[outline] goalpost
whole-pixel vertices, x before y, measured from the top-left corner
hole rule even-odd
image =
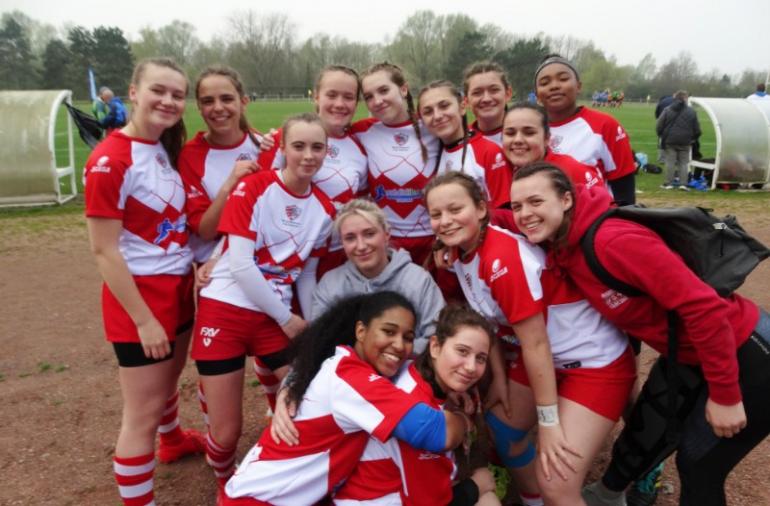
[[[78,195],[75,175],[72,119],[67,113],[66,147],[67,151],[65,166],[58,166],[56,158],[56,123],[59,110],[64,102],[71,103],[71,90],[56,90],[52,91],[0,91],[0,169],[0,207],[62,204]]]

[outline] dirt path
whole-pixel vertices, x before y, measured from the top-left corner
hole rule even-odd
[[[0,245],[0,293],[4,294],[0,320],[0,398],[4,407],[0,411],[0,468],[5,486],[0,487],[0,505],[120,505],[111,470],[111,456],[120,418],[121,406],[114,355],[102,336],[99,297],[100,282],[87,243],[84,220],[80,215],[0,219],[0,229],[5,242]],[[155,480],[159,505],[213,505],[216,487],[210,471],[202,458],[195,458],[169,465],[158,464]],[[770,503],[770,441],[766,441],[739,466],[728,483],[729,504],[751,506]],[[720,212],[735,212],[750,231],[770,245],[770,209],[764,200],[733,210],[729,201]],[[248,376],[246,389],[248,409],[239,456],[253,443],[264,422],[265,404]],[[185,426],[203,427],[195,394],[196,371],[189,364],[182,378],[181,418]],[[740,291],[770,309],[770,262],[764,263]],[[665,480],[675,491],[661,499],[659,505],[676,505],[678,485],[673,464],[666,468]],[[599,457],[598,464],[606,463],[607,453]]]

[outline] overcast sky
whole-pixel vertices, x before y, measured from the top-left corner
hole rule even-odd
[[[160,27],[176,19],[186,21],[196,26],[198,36],[205,40],[227,29],[227,18],[240,10],[251,9],[259,13],[282,11],[296,24],[300,40],[321,32],[367,42],[382,42],[386,36],[393,36],[402,22],[417,9],[430,9],[438,14],[465,13],[481,23],[494,23],[513,34],[532,35],[541,32],[551,35],[571,34],[582,39],[590,39],[607,54],[614,54],[620,64],[636,64],[647,52],[651,52],[659,66],[683,50],[691,53],[702,73],[716,68],[731,75],[748,69],[770,71],[770,0],[736,0],[730,3],[713,0],[690,1],[676,0],[619,1],[603,0],[502,0],[482,2],[463,0],[426,1],[422,0],[348,0],[335,1],[307,0],[252,1],[244,0],[173,1],[143,0],[90,1],[80,0],[0,0],[0,11],[20,10],[33,18],[61,27],[66,21],[92,28],[99,25],[118,26],[131,38],[144,26]]]

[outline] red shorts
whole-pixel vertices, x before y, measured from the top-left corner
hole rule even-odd
[[[430,236],[414,237],[391,237],[390,242],[391,247],[395,249],[403,248],[409,252],[413,262],[420,266],[424,266],[426,260],[432,253],[432,249],[435,237],[431,235]]]
[[[266,314],[205,297],[200,297],[194,326],[191,357],[195,360],[226,360],[246,355],[261,356],[273,354],[286,348],[290,341],[277,323]]]
[[[556,375],[558,395],[573,401],[610,420],[617,421],[623,413],[636,377],[634,356],[630,346],[623,354],[611,363],[603,367],[593,368],[556,369]],[[529,381],[520,352],[517,358],[511,363],[508,369],[508,378],[522,385],[529,386]]]
[[[166,331],[169,341],[173,341],[179,330],[192,322],[194,313],[193,292],[193,275],[163,275],[132,276],[134,281],[143,299],[155,317]],[[103,320],[106,338],[110,342],[117,342],[140,343],[136,325],[120,303],[111,292],[105,283],[102,287],[102,306]]]

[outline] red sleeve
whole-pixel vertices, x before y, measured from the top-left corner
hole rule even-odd
[[[726,405],[734,404],[741,400],[736,352],[736,341],[733,330],[728,320],[727,303],[717,295],[713,288],[705,284],[684,263],[655,233],[639,225],[631,224],[622,220],[609,219],[596,234],[597,254],[600,262],[612,273],[624,273],[623,280],[645,292],[653,301],[667,310],[675,310],[681,319],[687,340],[691,343],[696,353],[709,387],[709,397],[715,402]]]
[[[501,148],[489,140],[487,145],[484,146],[484,153],[482,157],[482,163],[485,173],[485,177],[489,193],[491,209],[496,209],[510,202],[510,192],[512,181],[512,168],[508,161],[505,157]]]
[[[497,241],[489,251],[485,253],[480,266],[480,275],[490,288],[493,298],[500,307],[509,323],[514,324],[544,311],[545,307],[540,279],[542,265],[528,250],[521,248],[516,239],[502,241]]]
[[[261,149],[259,155],[257,162],[259,166],[260,170],[272,170],[276,155],[280,146],[282,135],[282,129],[278,129],[273,138],[274,140],[274,146],[269,150],[265,150]]]
[[[357,395],[351,395],[341,391],[336,395],[333,408],[335,416],[339,416],[360,427],[382,442],[387,441],[395,427],[412,407],[419,403],[419,399],[398,388],[388,379],[378,375],[371,366],[357,358],[346,358],[341,360],[337,368],[337,376],[353,390]],[[382,416],[371,416],[377,412]]]
[[[366,118],[355,122],[351,126],[349,132],[354,135],[367,131],[373,125],[379,121],[374,118]]]
[[[582,184],[589,188],[596,185],[604,187],[605,186],[603,177],[600,171],[594,166],[584,164],[569,155],[553,153],[550,149],[545,157],[545,160],[552,163],[562,170],[570,179],[575,184]]]
[[[187,223],[189,227],[193,232],[198,233],[199,226],[203,215],[212,204],[211,200],[202,183],[205,170],[204,163],[205,165],[206,150],[201,149],[188,143],[181,153],[178,162],[179,172],[185,189],[186,195],[185,208],[187,216]]]
[[[635,173],[636,166],[628,134],[622,126],[613,118],[609,116],[609,120],[604,123],[602,130],[602,136],[607,146],[615,166],[615,170],[608,172],[605,171],[608,180],[614,180]]]
[[[241,179],[229,196],[220,219],[218,230],[219,234],[232,234],[256,240],[256,231],[252,229],[251,224],[257,222],[259,218],[256,203],[259,197],[268,185],[264,182],[263,172],[256,172]]]
[[[87,217],[96,217],[118,219],[122,219],[126,196],[124,188],[126,176],[131,163],[130,154],[130,142],[121,143],[113,142],[113,138],[109,138],[105,143],[109,149],[98,149],[94,151],[88,159],[84,171],[85,195],[85,209]]]

